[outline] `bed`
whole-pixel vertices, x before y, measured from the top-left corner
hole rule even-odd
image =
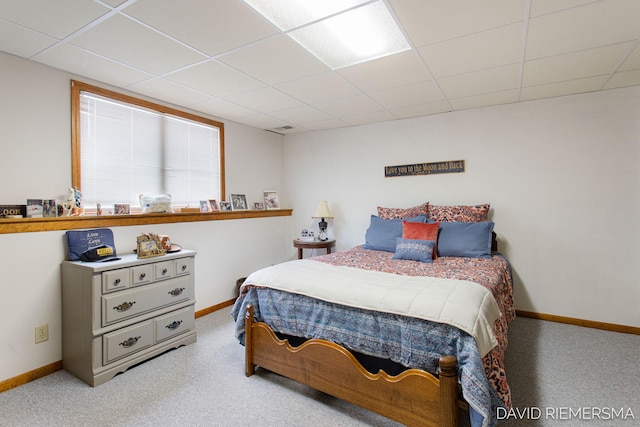
[[[245,373],[250,377],[257,366],[282,375],[410,426],[457,426],[460,414],[467,412],[473,426],[491,426],[497,424],[497,408],[511,408],[511,397],[504,369],[508,324],[514,317],[511,270],[508,260],[497,251],[493,223],[487,220],[488,205],[466,206],[430,206],[426,203],[409,209],[378,208],[378,215],[372,215],[364,244],[336,253],[282,263],[252,273],[243,284],[232,311],[236,324],[236,337],[245,347]]]

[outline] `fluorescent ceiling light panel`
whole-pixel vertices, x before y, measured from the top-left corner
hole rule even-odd
[[[326,17],[346,10],[364,3],[371,0],[243,0],[248,4],[269,20],[283,31],[287,31]]]
[[[281,28],[293,28],[284,32],[334,70],[407,50],[411,48],[399,27],[382,0],[365,2],[361,1],[291,0],[244,0],[261,13],[271,10],[277,10],[276,16],[264,15]],[[291,7],[294,16],[288,20],[280,16],[288,11],[284,6]],[[259,2],[265,4],[260,6],[252,5]]]

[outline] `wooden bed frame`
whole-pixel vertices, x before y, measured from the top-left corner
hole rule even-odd
[[[371,375],[347,349],[327,340],[310,339],[298,347],[292,347],[287,340],[280,340],[266,323],[254,321],[254,307],[248,304],[245,316],[245,372],[247,376],[253,375],[257,366],[281,375],[409,426],[454,427],[458,425],[458,409],[468,409],[467,404],[458,395],[457,359],[453,356],[441,357],[439,378],[419,369],[409,369],[396,376],[391,376],[382,371]]]

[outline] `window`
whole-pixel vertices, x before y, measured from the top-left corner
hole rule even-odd
[[[90,211],[99,203],[105,208],[121,203],[129,203],[133,212],[139,208],[139,194],[153,195],[171,194],[173,206],[199,206],[199,200],[224,199],[224,131],[222,123],[78,82],[72,81],[73,132],[73,185],[81,190],[86,208]]]

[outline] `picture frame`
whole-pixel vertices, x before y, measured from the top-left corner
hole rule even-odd
[[[222,212],[228,212],[232,211],[232,206],[231,202],[227,201],[220,201],[219,204],[221,213]]]
[[[254,202],[254,210],[265,210],[264,203],[262,202]]]
[[[274,209],[280,209],[280,203],[278,197],[277,191],[269,190],[265,191],[264,192],[264,200],[265,206],[267,210]]]
[[[143,234],[137,237],[137,258],[147,258],[159,256],[164,255],[167,251],[163,248],[161,240],[158,235],[151,233],[147,234]]]
[[[44,215],[43,199],[27,199],[26,206],[26,218],[42,218]]]
[[[209,206],[211,211],[214,212],[220,211],[220,208],[217,199],[210,199],[208,200]]]
[[[248,206],[246,198],[246,195],[242,194],[232,194],[230,195],[232,208],[233,211],[248,210]]]
[[[56,199],[43,199],[43,217],[57,217],[58,215],[58,207]]]
[[[206,200],[202,200],[199,202],[200,206],[200,212],[209,212],[210,210],[209,202]]]
[[[129,215],[130,213],[130,204],[122,203],[118,204],[114,204],[114,215]]]

